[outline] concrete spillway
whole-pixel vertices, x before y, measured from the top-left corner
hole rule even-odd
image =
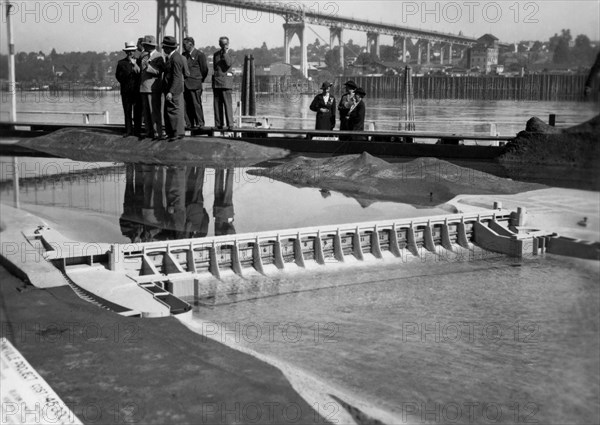
[[[424,262],[430,261],[427,267],[443,267],[443,261],[478,261],[488,259],[490,253],[518,258],[541,255],[545,252],[598,260],[600,244],[564,238],[550,232],[524,227],[525,210],[511,211],[496,209],[476,213],[447,215],[397,220],[325,226],[233,235],[132,244],[77,244],[61,241],[51,229],[39,229],[27,238],[69,279],[101,303],[104,298],[109,309],[112,304],[123,305],[121,300],[127,300],[129,313],[149,317],[187,313],[192,308],[184,301],[214,300],[221,296],[239,296],[251,292],[256,296],[285,292],[284,283],[294,279],[302,283],[293,291],[317,288],[310,280],[328,279],[357,270],[363,271],[379,267],[395,267],[418,273]]]

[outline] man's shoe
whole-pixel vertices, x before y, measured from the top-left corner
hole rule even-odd
[[[178,136],[173,136],[168,139],[168,141],[169,143],[181,140],[185,137],[181,135]]]

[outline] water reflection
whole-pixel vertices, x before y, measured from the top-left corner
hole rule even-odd
[[[215,199],[213,209],[213,214],[215,221],[215,235],[227,235],[236,233],[233,222],[234,218],[233,197],[233,193],[234,169],[217,169],[216,172],[214,193]]]
[[[127,164],[123,211],[119,221],[122,234],[134,242],[145,242],[189,238],[201,238],[208,235],[210,216],[205,207],[204,188],[206,169],[201,167],[181,166],[157,166],[133,164]],[[233,194],[234,169],[215,169],[215,179],[213,213],[215,235],[235,234],[234,219]]]

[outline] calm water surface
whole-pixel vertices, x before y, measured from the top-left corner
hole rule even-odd
[[[494,122],[498,133],[502,135],[513,135],[525,128],[526,121],[533,116],[537,116],[547,122],[549,114],[557,114],[557,126],[567,126],[582,122],[600,113],[600,104],[591,102],[559,102],[507,101],[431,100],[422,100],[416,99],[415,104],[416,131],[439,131],[455,133],[473,132],[490,134],[489,123]],[[109,111],[110,123],[123,123],[123,115],[119,92],[90,92],[84,95],[80,93],[64,92],[54,95],[49,92],[19,92],[17,96],[17,111],[23,113],[17,118],[22,121],[82,123],[82,115],[38,115],[27,113],[33,111],[58,112],[98,112]],[[314,128],[314,113],[309,110],[313,95],[258,95],[257,100],[257,116],[270,116],[271,126],[279,128]],[[370,98],[367,94],[365,101],[367,106],[366,121],[375,123],[377,129],[398,130],[399,102],[393,99]],[[205,118],[209,126],[214,122],[212,91],[204,91],[203,98]],[[10,106],[10,99],[6,93],[2,93],[0,118],[7,119]],[[103,116],[90,116],[92,122],[102,123]],[[234,93],[234,104],[239,98],[239,93]],[[285,121],[279,117],[286,117]],[[462,124],[457,121],[467,122]]]
[[[23,208],[68,228],[70,221],[65,219],[67,212],[79,212],[91,218],[101,218],[106,231],[98,235],[98,242],[130,242],[134,234],[148,232],[141,240],[171,239],[175,237],[208,236],[230,233],[242,233],[330,224],[410,217],[423,213],[436,215],[445,213],[433,203],[430,207],[418,209],[410,205],[391,202],[370,202],[366,204],[336,192],[325,193],[313,188],[299,188],[267,178],[247,174],[247,169],[216,170],[193,167],[175,167],[84,163],[60,159],[22,158],[19,170],[22,177],[20,185],[20,201]],[[3,157],[0,161],[0,197],[6,202],[10,202],[14,195],[10,174],[12,162]],[[30,178],[38,173],[47,177],[40,179]],[[223,228],[223,221],[229,224]]]

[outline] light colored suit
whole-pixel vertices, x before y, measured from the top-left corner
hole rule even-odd
[[[161,137],[163,132],[162,117],[162,77],[165,67],[165,62],[163,54],[154,49],[151,53],[144,52],[139,60],[141,70],[140,87],[147,137]]]

